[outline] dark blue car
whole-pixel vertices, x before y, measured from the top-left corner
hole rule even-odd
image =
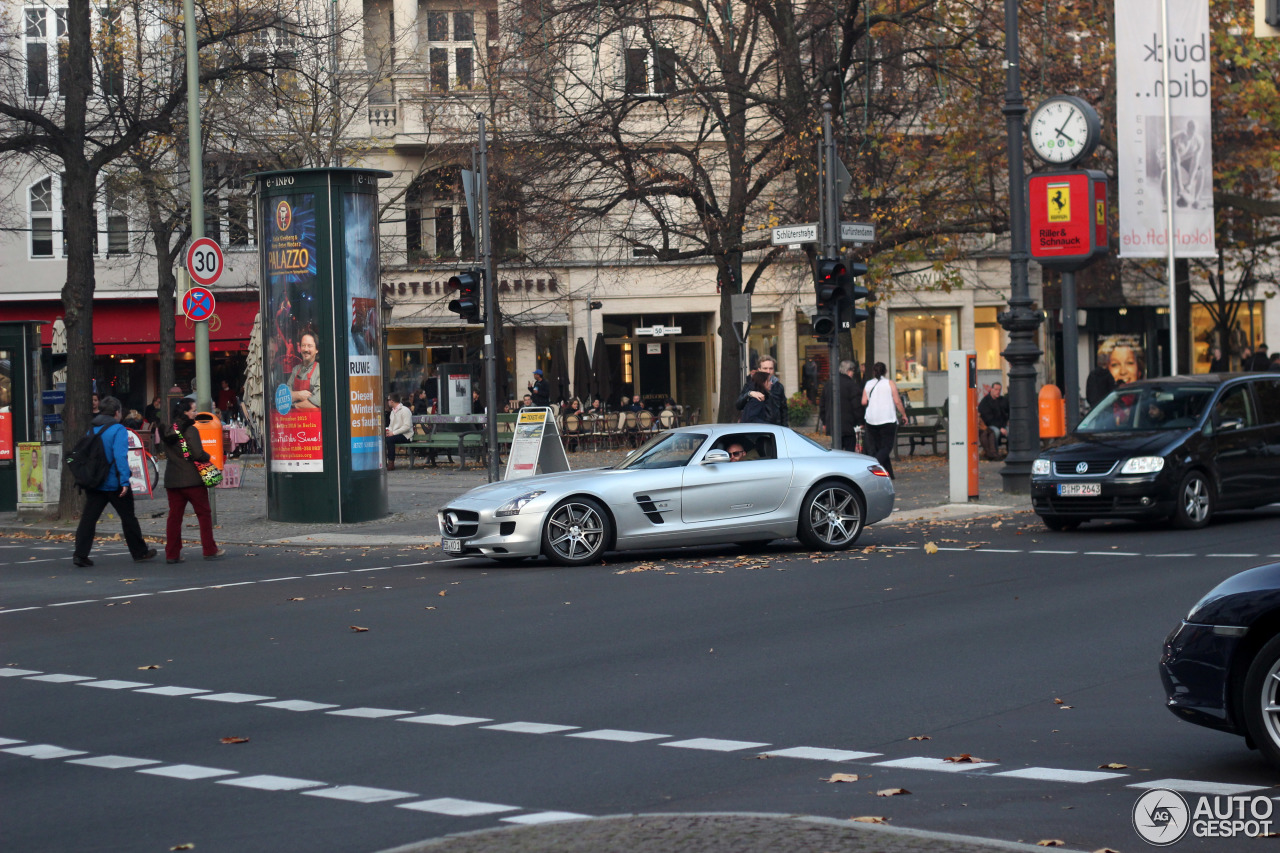
[[[1272,765],[1280,768],[1280,561],[1247,570],[1223,581],[1202,598],[1165,641],[1159,668],[1170,710],[1185,721],[1244,736],[1249,747],[1258,748]]]

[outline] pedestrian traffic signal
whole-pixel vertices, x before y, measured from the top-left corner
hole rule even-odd
[[[834,316],[837,304],[844,294],[843,287],[845,283],[846,269],[845,264],[840,260],[829,258],[818,258],[817,263],[815,286],[819,313],[830,313]]]
[[[481,269],[473,268],[459,272],[448,280],[448,288],[457,290],[457,297],[449,302],[448,306],[449,310],[460,315],[468,323],[481,323],[481,283],[483,279],[483,273]]]
[[[847,266],[846,275],[846,281],[842,289],[852,306],[851,315],[851,327],[868,320],[869,316],[868,310],[858,305],[859,300],[867,300],[872,295],[867,288],[857,284],[856,279],[867,274],[869,266],[862,262],[852,262]]]

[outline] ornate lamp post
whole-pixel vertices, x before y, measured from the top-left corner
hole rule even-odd
[[[1029,237],[1023,153],[1023,116],[1027,112],[1020,90],[1019,47],[1017,0],[1005,0],[1005,35],[1006,98],[1002,112],[1006,118],[1009,162],[1011,291],[1007,311],[1000,313],[998,320],[1009,335],[1009,344],[1002,354],[1009,363],[1009,453],[1001,473],[1005,493],[1029,494],[1031,466],[1038,453],[1037,371],[1036,365],[1042,353],[1034,338],[1043,320],[1043,313],[1033,308],[1028,282]]]

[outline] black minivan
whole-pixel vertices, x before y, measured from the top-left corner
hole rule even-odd
[[[1031,485],[1033,508],[1051,530],[1069,530],[1093,518],[1148,520],[1169,519],[1176,526],[1189,529],[1203,527],[1217,510],[1250,508],[1280,501],[1280,373],[1242,373],[1168,377],[1138,381],[1119,387],[1098,404],[1062,445],[1044,451],[1033,463]]]

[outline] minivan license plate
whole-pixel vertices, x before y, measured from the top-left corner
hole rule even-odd
[[[461,553],[463,544],[462,540],[458,539],[443,538],[442,543],[443,551],[451,553]]]
[[[1059,496],[1068,497],[1093,497],[1100,496],[1101,492],[1101,483],[1063,483],[1058,485],[1057,492]]]

